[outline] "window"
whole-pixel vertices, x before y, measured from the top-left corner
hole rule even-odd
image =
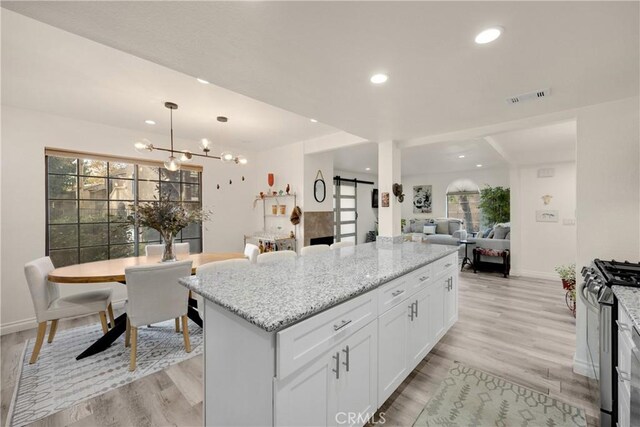
[[[464,227],[468,233],[480,231],[481,216],[481,212],[479,208],[480,194],[478,186],[470,180],[458,180],[449,185],[446,196],[447,198],[447,217],[460,219],[464,221]]]
[[[334,234],[336,242],[345,241],[350,241],[357,245],[357,213],[356,209],[357,203],[357,191],[356,183],[342,180],[335,180],[334,185]]]
[[[56,267],[79,263],[141,255],[146,245],[160,243],[161,239],[158,231],[136,227],[126,224],[126,218],[134,214],[138,203],[154,200],[160,192],[169,194],[171,199],[201,207],[201,172],[197,170],[185,170],[171,172],[157,165],[149,163],[137,164],[132,160],[120,160],[88,155],[75,155],[59,152],[48,152],[46,156],[47,190],[47,228],[46,251]],[[189,242],[191,253],[202,252],[202,224],[192,224],[178,234],[176,241]]]

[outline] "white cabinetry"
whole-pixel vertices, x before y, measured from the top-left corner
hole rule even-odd
[[[444,305],[445,309],[445,324],[447,329],[455,323],[458,319],[458,275],[456,270],[452,272],[448,272],[445,276],[444,282],[444,295],[445,301]]]
[[[410,309],[406,304],[402,303],[378,317],[378,335],[379,343],[378,362],[379,366],[378,375],[379,386],[378,387],[378,400],[380,404],[384,402],[402,382],[410,372],[408,366],[409,355],[407,350],[408,344],[408,326]]]
[[[411,370],[424,358],[432,347],[435,337],[430,334],[429,319],[429,311],[428,311],[430,292],[432,286],[429,286],[408,299],[409,307],[410,311],[408,327],[408,365]]]

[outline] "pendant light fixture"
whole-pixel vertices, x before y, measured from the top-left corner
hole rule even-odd
[[[170,110],[170,148],[155,147],[151,142],[146,139],[138,141],[133,145],[138,152],[151,152],[155,150],[169,152],[169,158],[164,162],[164,166],[167,170],[174,171],[180,170],[182,163],[188,162],[192,160],[193,156],[220,160],[224,162],[234,162],[241,165],[245,165],[249,162],[243,155],[235,155],[230,152],[226,151],[219,156],[209,156],[212,145],[211,141],[206,138],[201,139],[199,146],[204,154],[199,154],[193,153],[188,150],[174,150],[173,125],[173,110],[178,109],[178,105],[172,102],[165,102],[164,106]],[[227,122],[229,118],[222,116],[218,116],[217,121],[223,123]]]

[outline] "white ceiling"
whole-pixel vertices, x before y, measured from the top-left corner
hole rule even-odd
[[[2,6],[193,76],[200,76],[228,89],[320,121],[373,141],[392,140],[405,141],[433,134],[512,120],[637,95],[639,88],[639,2],[57,2],[2,2]],[[507,106],[505,97],[547,87],[553,88],[551,98]],[[478,46],[472,41],[477,32],[493,24],[505,27],[504,35],[494,43]],[[383,86],[372,86],[367,79],[375,72],[387,72],[390,80]],[[196,102],[185,95],[185,107]],[[85,66],[82,56],[73,63]]]
[[[164,101],[174,101],[180,106],[174,113],[175,138],[193,139],[192,150],[196,150],[198,141],[205,136],[218,145],[242,147],[247,150],[257,151],[334,133],[338,130],[319,123],[311,123],[309,119],[216,86],[199,84],[195,78],[11,12],[2,10],[2,104],[37,110],[109,125],[148,132],[156,132],[160,135],[153,143],[160,146],[167,146],[169,135],[169,111],[164,106]],[[216,122],[217,115],[229,116],[226,125]],[[151,127],[143,122],[152,118],[157,124]]]

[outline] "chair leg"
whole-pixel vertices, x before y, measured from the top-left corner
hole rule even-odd
[[[46,321],[44,322],[40,322],[38,325],[37,335],[36,340],[30,361],[29,363],[32,364],[36,362],[42,345],[44,340],[45,335],[46,331],[47,323]]]
[[[110,303],[107,308],[107,311],[109,316],[110,328],[113,328],[115,325],[115,318],[113,310],[112,304]]]
[[[135,371],[136,367],[136,363],[137,341],[137,328],[132,326],[130,327],[131,331],[130,333],[131,335],[131,343],[130,364],[129,371]]]
[[[178,334],[180,331],[180,318],[175,318],[175,330]]]
[[[126,323],[125,343],[125,347],[130,347],[131,327],[129,318],[127,318]]]
[[[107,324],[106,315],[105,311],[100,311],[99,314],[101,322],[103,333],[104,334],[106,334],[108,332],[108,328]]]
[[[58,323],[58,319],[56,319],[51,322],[51,324],[48,339],[48,343],[52,343],[53,340],[56,332],[57,330]]]
[[[183,317],[182,315],[182,325],[184,341],[186,352],[189,353],[191,352],[191,348],[189,335],[188,324],[188,318],[185,314]]]

